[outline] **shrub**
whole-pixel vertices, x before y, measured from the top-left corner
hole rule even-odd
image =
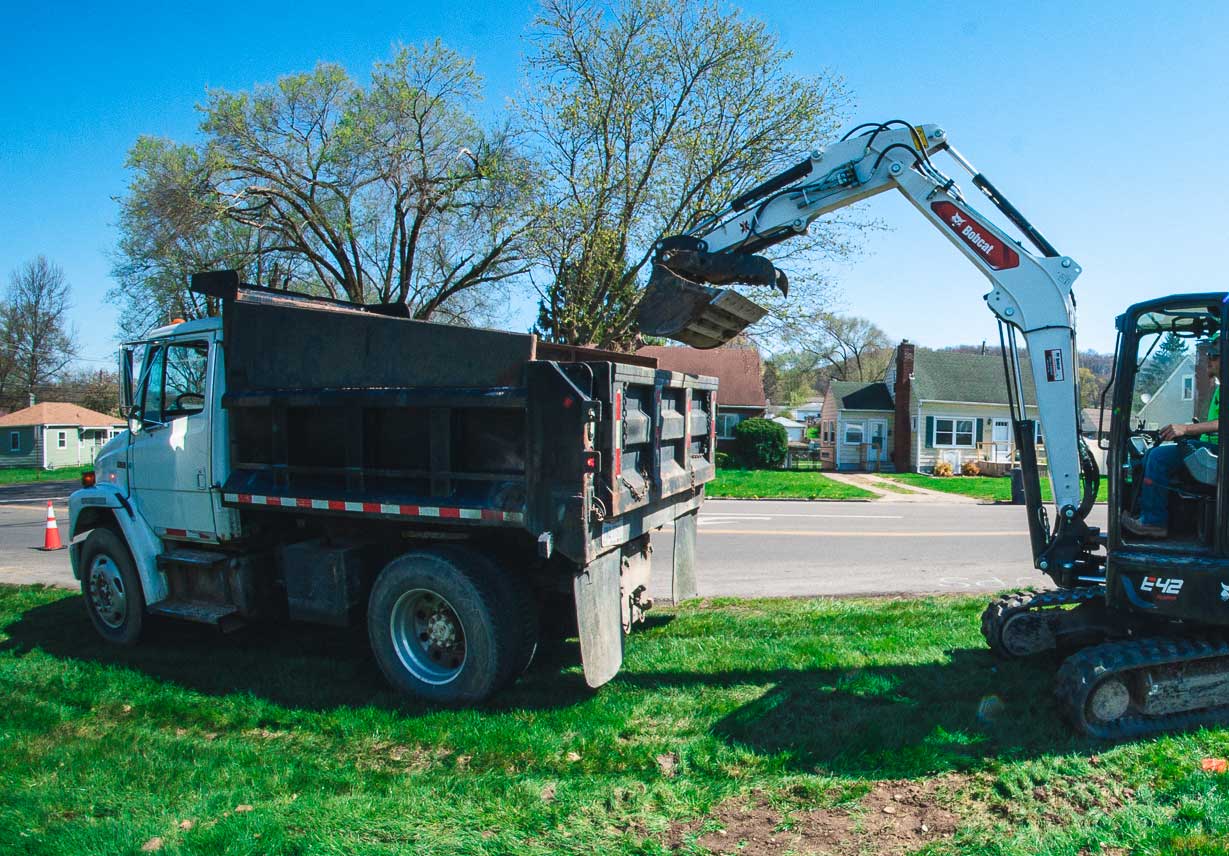
[[[717,468],[722,469],[727,469],[732,468],[734,462],[731,455],[727,452],[717,451],[715,457],[715,463]]]
[[[949,477],[953,475],[953,469],[949,461],[941,460],[936,462],[933,468],[933,475],[937,477]]]
[[[739,422],[735,429],[735,436],[737,455],[742,465],[751,468],[769,468],[778,467],[784,463],[788,447],[788,436],[784,426],[770,420],[761,418],[751,418]]]
[[[980,475],[980,468],[977,462],[972,460],[963,462],[961,469],[961,474],[964,476],[976,476]]]

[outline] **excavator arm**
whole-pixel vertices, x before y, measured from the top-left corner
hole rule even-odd
[[[1095,497],[1098,475],[1079,435],[1074,300],[1070,289],[1082,269],[1072,258],[1059,254],[997,189],[951,146],[943,129],[934,125],[913,126],[897,120],[860,126],[840,141],[735,198],[725,210],[701,222],[685,234],[661,239],[657,246],[652,277],[638,316],[643,333],[669,337],[697,347],[717,347],[763,316],[764,310],[735,291],[710,286],[737,282],[788,289],[787,279],[757,252],[804,233],[814,219],[888,190],[896,189],[992,283],[983,300],[1000,322],[1009,393],[1025,477],[1035,563],[1061,585],[1070,587],[1101,577],[1101,559],[1093,554],[1098,534],[1082,522]],[[1026,419],[1016,333],[1024,339],[1046,446],[1057,521],[1052,533],[1041,500],[1031,421]],[[954,181],[939,171],[930,158],[943,152],[972,174],[972,182],[1016,226],[1037,252],[1029,251],[969,204]]]

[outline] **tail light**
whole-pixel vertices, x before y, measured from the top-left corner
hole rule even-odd
[[[93,471],[82,472],[81,479],[82,486],[87,488],[95,486],[96,480],[96,473]]]
[[[584,472],[589,473],[597,473],[600,469],[600,454],[595,451],[586,451],[583,455],[582,461],[583,461]]]

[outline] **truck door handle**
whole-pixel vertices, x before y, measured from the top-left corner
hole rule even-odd
[[[207,481],[204,467],[197,470],[196,478],[198,490],[207,490]]]

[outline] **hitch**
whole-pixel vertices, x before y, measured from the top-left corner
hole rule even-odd
[[[765,309],[733,290],[714,288],[704,283],[722,285],[735,283],[776,287],[784,295],[788,295],[788,278],[766,258],[743,253],[709,253],[703,241],[686,236],[673,236],[659,242],[650,281],[638,308],[639,327],[642,333],[670,338],[700,349],[716,348],[727,343],[766,314]]]

